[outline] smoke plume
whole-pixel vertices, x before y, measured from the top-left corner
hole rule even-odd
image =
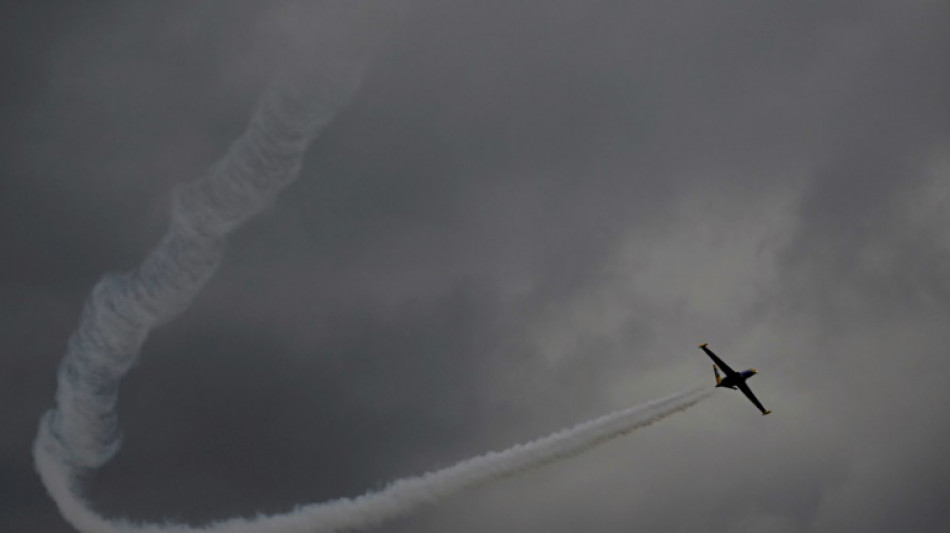
[[[604,417],[501,452],[482,455],[435,472],[396,481],[383,490],[356,497],[305,506],[285,514],[227,521],[200,527],[175,524],[139,524],[101,517],[82,498],[81,477],[109,461],[120,447],[116,411],[119,383],[135,362],[150,329],[181,312],[214,273],[222,257],[227,235],[274,200],[277,194],[295,179],[308,144],[355,92],[359,76],[351,70],[341,69],[323,77],[279,81],[263,96],[246,132],[203,177],[175,191],[170,228],[156,248],[133,271],[105,276],[92,290],[59,369],[56,407],[42,417],[34,449],[37,470],[65,519],[83,533],[182,532],[266,532],[281,533],[348,530],[371,526],[470,487],[567,457],[688,408],[708,395],[708,390],[688,391]]]

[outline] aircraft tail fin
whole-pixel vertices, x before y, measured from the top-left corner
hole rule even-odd
[[[715,364],[711,365],[713,366],[715,377],[717,385],[721,384],[722,378],[720,373],[719,370]]]

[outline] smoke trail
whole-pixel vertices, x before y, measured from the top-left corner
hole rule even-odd
[[[609,440],[654,423],[689,408],[710,395],[713,389],[698,389],[680,393],[593,420],[530,442],[517,445],[500,452],[492,452],[463,461],[447,468],[415,477],[397,480],[385,489],[360,496],[304,506],[286,514],[233,519],[201,527],[177,524],[136,525],[125,521],[109,521],[91,511],[71,489],[60,471],[43,472],[54,462],[42,457],[43,450],[38,450],[38,464],[48,488],[71,523],[83,532],[122,533],[164,532],[168,533],[273,533],[339,532],[370,527],[396,517],[405,515],[420,507],[433,504],[466,489],[542,466],[549,463],[579,454]]]
[[[59,369],[56,408],[43,415],[33,450],[38,472],[62,515],[82,533],[207,532],[222,533],[343,531],[372,526],[468,488],[564,458],[688,408],[710,394],[707,390],[688,391],[607,416],[501,452],[486,454],[422,476],[398,480],[385,489],[354,498],[309,505],[281,515],[234,519],[201,527],[178,524],[139,524],[101,517],[82,498],[81,476],[107,463],[119,448],[116,407],[119,384],[135,361],[150,330],[185,309],[218,267],[228,234],[267,205],[296,177],[308,143],[355,91],[358,75],[343,69],[319,80],[318,91],[311,91],[313,79],[279,82],[264,96],[246,132],[206,176],[175,191],[170,228],[157,247],[130,273],[107,275],[93,288]]]
[[[227,234],[272,202],[280,190],[296,178],[308,142],[350,98],[359,81],[355,69],[338,68],[329,75],[287,78],[277,81],[262,98],[247,130],[205,176],[174,191],[171,226],[160,242],[137,268],[128,273],[107,275],[94,288],[82,312],[78,328],[70,338],[67,353],[59,367],[55,408],[43,416],[34,449],[38,468],[50,492],[67,518],[82,517],[85,506],[69,500],[67,493],[79,494],[78,479],[84,472],[104,465],[119,449],[116,406],[119,383],[137,359],[140,348],[151,329],[182,311],[215,271],[221,259]],[[75,524],[81,530],[104,531],[100,526],[85,529]]]

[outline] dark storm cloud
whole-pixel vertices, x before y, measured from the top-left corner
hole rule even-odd
[[[752,386],[774,413],[763,426],[740,399],[727,396],[701,408],[720,425],[701,417],[675,422],[548,473],[537,473],[381,530],[483,530],[753,529],[889,531],[912,516],[915,531],[937,530],[948,519],[930,495],[946,493],[945,426],[928,408],[945,402],[946,218],[919,209],[946,188],[931,169],[948,139],[947,8],[936,2],[687,4],[444,2],[424,4],[397,25],[378,15],[281,3],[119,5],[6,8],[3,54],[17,74],[5,87],[0,207],[3,260],[3,491],[2,529],[66,531],[32,473],[28,453],[37,418],[53,399],[53,374],[85,293],[100,273],[135,265],[164,229],[171,185],[195,178],[239,134],[260,91],[292,49],[324,32],[359,24],[366,41],[383,40],[359,98],[311,149],[301,180],[263,217],[235,236],[219,275],[184,316],[156,332],[122,390],[120,415],[127,446],[92,482],[92,498],[108,514],[200,521],[344,496],[546,432],[626,402],[679,390],[685,381],[711,378],[692,347],[702,340],[763,373]],[[740,509],[735,524],[709,521],[723,509]]]

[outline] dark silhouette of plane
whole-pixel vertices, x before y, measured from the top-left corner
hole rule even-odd
[[[714,361],[713,365],[716,381],[716,387],[724,387],[742,391],[749,400],[765,415],[769,414],[773,411],[765,409],[753,393],[746,383],[746,380],[759,372],[756,369],[752,368],[739,372],[735,371],[726,364],[707,347],[707,343],[703,343],[698,346]],[[719,369],[723,371],[724,377],[720,375]]]

